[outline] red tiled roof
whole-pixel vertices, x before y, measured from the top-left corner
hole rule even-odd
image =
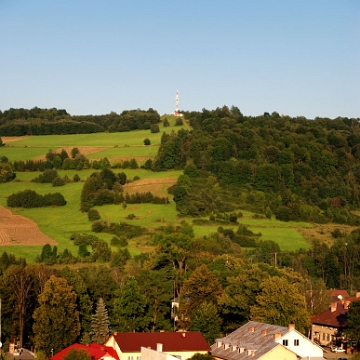
[[[111,347],[97,344],[95,343],[93,343],[89,346],[102,349],[107,352],[106,353],[112,357],[117,360],[120,360],[116,351],[116,350]]]
[[[52,360],[63,360],[69,353],[72,349],[79,350],[84,350],[90,355],[93,360],[98,360],[100,359],[107,354],[108,354],[113,357],[117,360],[119,360],[119,359],[115,351],[110,347],[108,347],[96,344],[93,344],[89,346],[76,343],[62,350],[49,359]]]
[[[332,303],[327,310],[319,314],[311,316],[311,323],[315,324],[322,325],[330,326],[338,328],[342,328],[346,327],[347,323],[347,314],[348,310],[347,309],[348,305],[355,301],[359,301],[360,298],[355,296],[351,297],[348,296],[342,300],[337,301]],[[332,306],[336,306],[336,310],[332,312],[331,311]],[[339,291],[344,291],[342,290],[336,290]]]
[[[347,310],[344,309],[344,305],[340,302],[336,302],[336,310],[332,312],[331,311],[331,307],[319,314],[311,316],[311,323],[315,324],[324,325],[330,326],[338,328],[342,328],[346,326],[347,324]]]
[[[160,332],[156,333],[113,333],[114,338],[122,352],[140,352],[142,347],[150,348],[156,351],[157,347],[157,343],[161,343],[163,346],[163,352],[199,351],[210,351],[210,347],[200,332]]]

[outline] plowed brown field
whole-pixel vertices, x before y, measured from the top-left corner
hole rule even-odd
[[[161,197],[167,196],[166,190],[177,182],[177,177],[168,177],[170,178],[147,179],[141,179],[128,184],[124,184],[124,192],[128,192],[130,195],[137,192],[142,193],[147,192],[151,192],[153,195]]]
[[[57,245],[58,243],[40,231],[36,223],[32,220],[19,215],[15,215],[10,211],[4,207],[0,206],[0,246],[19,245],[44,245],[46,244]]]

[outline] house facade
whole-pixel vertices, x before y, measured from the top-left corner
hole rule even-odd
[[[210,351],[210,348],[206,341],[200,332],[160,332],[156,333],[113,333],[107,340],[104,345],[111,347],[115,350],[121,360],[141,360],[141,347],[154,350],[159,350],[160,352],[174,356],[178,359],[185,360],[197,353],[206,354]]]
[[[332,296],[332,301],[329,307],[321,313],[311,317],[311,323],[312,323],[310,336],[311,340],[323,346],[341,346],[344,340],[343,331],[347,324],[347,314],[350,304],[354,301],[360,300],[360,292],[357,292],[355,296],[348,296],[346,291],[334,290]]]
[[[279,326],[250,321],[224,338],[217,339],[215,344],[211,345],[211,352],[214,357],[219,360],[240,360],[247,359],[250,354],[254,360],[259,359],[263,360],[280,359],[289,359],[323,360],[323,351],[321,347],[310,340],[296,330],[292,323],[287,327]]]

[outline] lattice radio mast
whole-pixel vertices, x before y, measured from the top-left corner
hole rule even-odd
[[[179,97],[178,90],[176,91],[175,102],[175,111],[174,115],[177,116],[179,116]]]

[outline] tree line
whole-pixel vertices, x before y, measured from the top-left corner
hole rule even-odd
[[[275,214],[280,220],[303,220],[321,223],[330,221],[358,225],[360,221],[351,211],[359,207],[360,155],[360,127],[358,119],[339,118],[332,120],[324,118],[317,118],[313,120],[281,116],[276,112],[255,117],[243,116],[238,108],[223,107],[212,111],[192,112],[184,113],[184,118],[192,126],[193,130],[180,129],[177,133],[163,134],[159,151],[152,165],[153,170],[158,171],[174,169],[184,169],[184,177],[180,177],[172,190],[179,213],[194,215],[209,214],[226,206],[227,211],[232,211],[235,205],[264,214]],[[225,200],[222,204],[212,201],[220,196]]]
[[[137,129],[149,129],[154,125],[160,122],[160,116],[157,111],[150,108],[147,111],[138,109],[136,110],[126,110],[119,114],[112,112],[110,114],[94,116],[95,115],[72,116],[65,110],[53,108],[54,109],[41,109],[37,107],[29,110],[21,108],[17,109],[11,108],[0,113],[0,134],[3,136],[44,135],[59,134],[69,134],[92,133],[108,131],[111,132],[118,132],[129,131]]]

